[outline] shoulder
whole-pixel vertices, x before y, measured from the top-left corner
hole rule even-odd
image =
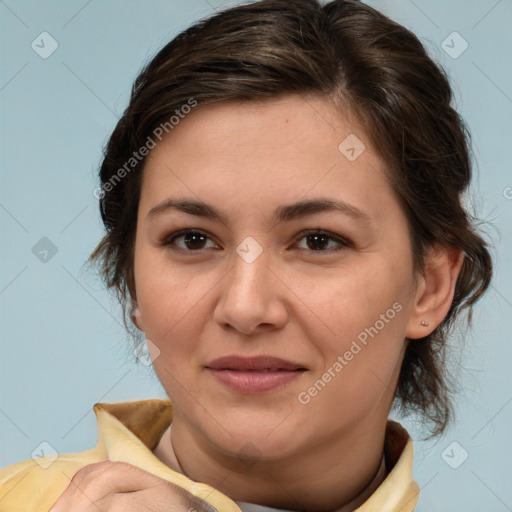
[[[102,460],[100,452],[96,448],[87,451],[65,454],[57,456],[46,456],[15,463],[0,470],[0,509],[12,512],[40,512],[44,510],[49,510],[66,489],[75,473],[83,467]]]

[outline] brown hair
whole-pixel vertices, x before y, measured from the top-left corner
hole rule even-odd
[[[316,95],[331,100],[355,113],[377,151],[388,165],[391,182],[408,216],[415,269],[422,273],[425,251],[434,242],[464,250],[464,263],[456,285],[454,300],[446,318],[429,336],[409,342],[401,370],[394,403],[400,412],[417,411],[430,423],[433,436],[442,433],[452,416],[451,386],[444,362],[447,337],[460,313],[468,307],[470,322],[472,306],[486,291],[492,275],[492,263],[486,244],[474,227],[474,220],[461,203],[461,196],[470,183],[471,171],[468,149],[469,136],[461,119],[451,105],[452,93],[445,72],[432,61],[415,35],[372,8],[353,0],[335,0],[323,5],[316,0],[265,0],[228,9],[190,27],[165,46],[144,68],[134,83],[129,105],[115,128],[105,149],[100,171],[102,186],[100,211],[107,232],[89,260],[98,264],[107,286],[116,291],[123,307],[127,326],[127,310],[134,293],[133,256],[138,206],[144,158],[133,159],[134,152],[147,145],[158,127],[180,112],[193,99],[199,106],[217,101],[236,100],[260,101],[286,94]]]

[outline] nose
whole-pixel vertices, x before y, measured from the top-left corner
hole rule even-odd
[[[278,269],[272,269],[265,250],[257,259],[249,263],[237,254],[234,255],[234,263],[231,269],[221,282],[221,294],[215,308],[214,319],[223,329],[233,329],[245,335],[250,335],[282,328],[287,323],[288,313],[286,305],[286,296],[287,287],[279,277]]]

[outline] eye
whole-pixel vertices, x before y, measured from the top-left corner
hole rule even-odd
[[[164,246],[175,246],[179,250],[190,252],[198,252],[209,247],[205,247],[208,240],[211,241],[206,233],[196,230],[183,230],[165,238],[161,243]],[[215,248],[216,245],[212,243]],[[178,243],[179,240],[182,243]]]
[[[310,230],[303,233],[299,240],[306,240],[306,249],[315,252],[331,253],[351,246],[351,243],[338,236],[325,231],[317,230]],[[334,247],[329,247],[330,244],[334,244]]]
[[[177,250],[187,252],[201,252],[206,249],[218,247],[209,237],[206,233],[198,230],[192,230],[190,229],[177,232],[165,238],[161,241],[161,245],[167,247]],[[305,240],[307,247],[302,247],[298,244],[299,248],[307,250],[310,252],[327,253],[331,253],[352,246],[350,242],[338,236],[328,232],[320,230],[310,230],[302,233],[298,239],[300,241]],[[207,245],[209,240],[212,244],[209,248]]]

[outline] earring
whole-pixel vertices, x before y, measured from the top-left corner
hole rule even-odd
[[[421,321],[421,325],[423,326],[427,326],[430,324],[426,321]]]
[[[130,311],[130,315],[129,315],[132,322],[133,323],[135,324],[136,318],[135,314],[137,310],[137,305],[133,302],[132,301]]]

